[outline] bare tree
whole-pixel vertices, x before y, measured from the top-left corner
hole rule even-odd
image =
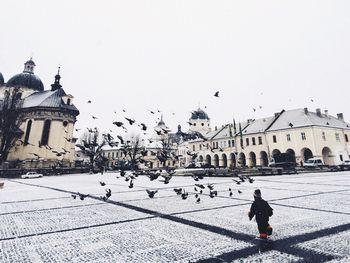
[[[0,100],[0,164],[7,160],[9,153],[11,149],[14,145],[16,141],[22,136],[23,132],[20,128],[21,120],[21,106],[22,102],[21,95],[21,88],[11,88],[5,90],[4,95]]]
[[[157,153],[157,157],[160,162],[161,162],[163,167],[166,167],[166,164],[168,160],[174,160],[175,153],[175,149],[172,148],[168,140],[163,139],[159,142],[161,142],[161,146],[158,151]]]
[[[99,132],[97,128],[93,128],[95,129],[88,129],[88,131],[84,133],[80,139],[79,144],[76,144],[76,148],[77,147],[81,150],[82,154],[88,157],[89,158],[90,172],[94,172],[97,168],[100,172],[103,172],[104,168],[105,167],[108,160],[108,159],[103,156],[103,148],[107,143],[105,137],[101,137]]]
[[[139,168],[140,163],[144,163],[146,162],[143,157],[145,156],[147,152],[139,136],[133,136],[130,140],[124,141],[120,149],[124,156],[125,167],[131,170],[138,170]]]

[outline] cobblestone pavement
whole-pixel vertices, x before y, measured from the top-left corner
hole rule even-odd
[[[229,178],[206,178],[199,183],[213,183],[218,193],[217,197],[210,199],[207,188],[200,196],[201,202],[196,204],[194,181],[189,177],[174,177],[168,185],[158,181],[150,182],[148,178],[140,176],[136,179],[134,188],[128,189],[129,183],[115,173],[100,175],[75,175],[57,176],[29,179],[4,180],[5,186],[0,191],[0,262],[327,262],[350,262],[350,172],[337,173],[306,174],[262,177],[256,177],[254,183],[246,182],[238,185]],[[270,221],[274,229],[271,243],[264,245],[258,243],[254,238],[257,234],[256,223],[248,220],[247,213],[252,202],[252,194],[255,188],[261,188],[264,199],[268,200],[274,210],[274,214]],[[184,188],[190,195],[183,201],[172,189],[176,187]],[[106,203],[99,198],[105,194],[106,187],[112,189],[112,196]],[[73,199],[70,195],[78,192],[90,195],[85,200]],[[156,189],[160,191],[152,199],[147,196],[146,189]],[[228,188],[232,188],[233,196],[229,196]],[[101,186],[98,181],[104,181],[106,186]]]

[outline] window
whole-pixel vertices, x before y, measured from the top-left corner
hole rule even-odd
[[[112,153],[112,157],[114,160],[115,155],[114,157],[115,153],[113,151]]]
[[[246,138],[246,145],[249,146],[249,138]]]
[[[231,141],[229,139],[228,143],[228,147],[231,147]]]
[[[108,159],[110,159],[110,152],[108,152]]]
[[[67,105],[70,105],[71,103],[71,99],[69,97],[67,100]]]
[[[193,151],[195,151],[195,145],[193,145]]]
[[[196,126],[196,123],[193,123],[193,126]]]
[[[290,134],[287,134],[286,137],[287,137],[287,141],[291,141],[291,137]]]
[[[335,136],[336,137],[336,141],[340,141],[340,138],[339,133],[336,133]]]
[[[277,139],[276,135],[273,135],[273,143],[277,143]]]
[[[27,145],[29,142],[29,138],[32,124],[32,120],[29,120],[27,124],[26,132],[25,134],[24,145]]]
[[[67,127],[68,123],[68,121],[63,121],[63,126],[66,127]]]
[[[235,145],[235,143],[233,139],[232,141],[232,147],[236,146]]]
[[[202,126],[204,126],[204,123],[201,123]]]
[[[325,142],[326,141],[326,137],[325,132],[322,132],[322,138]]]
[[[200,150],[202,150],[202,144],[200,144],[199,147]]]
[[[256,141],[254,136],[252,139],[252,145],[256,145]]]
[[[349,135],[345,134],[345,141],[348,142],[349,142],[348,136]]]
[[[258,138],[259,145],[262,145],[262,137],[260,135]]]
[[[343,156],[341,155],[339,155],[341,161],[343,162]]]
[[[243,139],[240,139],[240,146],[243,147]]]
[[[301,134],[301,136],[302,140],[306,140],[306,135],[303,131]]]
[[[51,120],[45,120],[44,124],[43,129],[41,140],[41,145],[48,145],[50,129],[51,125]]]

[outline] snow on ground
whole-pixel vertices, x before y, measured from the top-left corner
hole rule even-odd
[[[350,255],[350,172],[255,177],[255,183],[246,182],[238,185],[229,178],[206,178],[198,183],[213,183],[219,195],[213,199],[208,196],[208,188],[200,196],[201,202],[196,204],[194,181],[189,177],[174,177],[168,185],[158,181],[150,182],[147,177],[138,176],[133,189],[128,188],[129,183],[115,173],[100,175],[90,175],[84,174],[46,177],[34,179],[3,180],[6,184],[0,191],[0,262],[298,262],[348,262]],[[272,243],[262,244],[253,239],[257,234],[256,223],[248,220],[247,214],[253,199],[252,194],[255,188],[260,188],[264,197],[275,210],[270,222],[274,229]],[[182,200],[172,189],[176,187],[184,188],[189,194],[188,199]],[[107,203],[98,198],[104,195],[106,187],[112,189],[112,196]],[[73,199],[70,194],[78,192],[91,195],[84,200]],[[160,190],[152,200],[147,196],[146,189]],[[229,187],[233,192],[233,196],[229,197]],[[101,186],[98,181],[104,181],[106,186]]]

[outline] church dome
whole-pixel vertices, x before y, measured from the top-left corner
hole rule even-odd
[[[209,120],[209,118],[206,112],[205,113],[202,109],[198,108],[198,110],[192,112],[191,117],[191,119],[195,120],[199,119],[197,120]]]
[[[0,73],[0,86],[4,84],[4,78],[1,72]]]
[[[21,86],[38,91],[44,91],[44,86],[42,82],[39,77],[34,74],[34,70],[35,64],[31,58],[30,60],[25,63],[25,67],[23,72],[16,75],[9,79],[6,84],[7,87],[12,87]]]

